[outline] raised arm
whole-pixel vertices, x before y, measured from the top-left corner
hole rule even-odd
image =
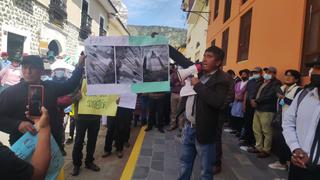
[[[172,60],[176,62],[176,63],[184,68],[188,68],[190,66],[194,64],[193,62],[189,60],[181,53],[173,47],[170,44],[169,46],[169,55]]]
[[[86,57],[87,56],[84,55],[80,56],[79,61],[77,65],[75,70],[74,70],[70,79],[69,79],[65,82],[61,83],[57,82],[55,83],[57,95],[60,96],[58,97],[63,96],[72,93],[79,85],[82,78],[82,77],[84,70],[85,59]]]

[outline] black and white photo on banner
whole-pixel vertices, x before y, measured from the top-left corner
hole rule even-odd
[[[87,55],[86,73],[87,73],[88,84],[131,84],[149,82],[154,82],[169,81],[169,53],[167,45],[154,45],[152,46],[86,46],[85,50]]]

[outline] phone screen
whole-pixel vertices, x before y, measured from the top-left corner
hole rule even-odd
[[[28,98],[29,112],[30,116],[40,116],[41,114],[41,108],[43,105],[43,100],[44,90],[43,86],[39,85],[30,85],[28,89]]]

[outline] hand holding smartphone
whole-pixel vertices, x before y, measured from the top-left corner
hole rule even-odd
[[[40,117],[41,115],[41,107],[43,106],[44,94],[44,87],[41,85],[29,85],[28,90],[28,99],[29,115],[32,117]]]

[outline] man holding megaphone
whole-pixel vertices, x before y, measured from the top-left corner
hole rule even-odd
[[[224,53],[219,47],[212,46],[205,50],[202,64],[194,64],[186,59],[183,55],[176,52],[170,46],[170,57],[185,69],[179,71],[178,74],[180,81],[185,81],[191,84],[186,84],[192,91],[181,91],[180,95],[186,96],[185,111],[187,122],[186,122],[182,138],[182,150],[180,158],[180,166],[179,179],[190,179],[192,173],[193,163],[197,154],[200,156],[202,167],[202,171],[200,179],[213,179],[213,171],[212,167],[215,159],[215,144],[218,139],[218,130],[219,116],[221,112],[221,108],[225,102],[230,84],[228,75],[220,69],[224,57]]]

